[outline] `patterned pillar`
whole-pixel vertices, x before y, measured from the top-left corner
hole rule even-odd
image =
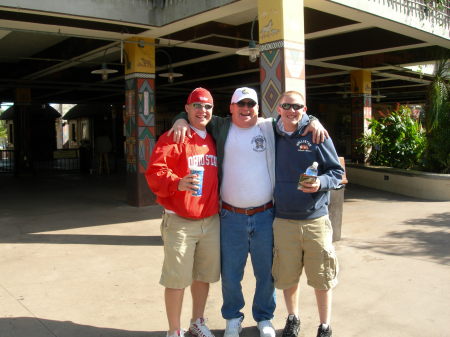
[[[281,93],[288,90],[295,90],[300,92],[305,96],[305,64],[303,0],[294,1],[286,0],[258,0],[258,7],[259,31],[259,39],[261,54],[260,58],[261,110],[264,117],[277,117],[276,103]]]
[[[358,153],[357,148],[356,139],[360,138],[368,129],[368,119],[372,118],[371,85],[371,72],[364,70],[351,71],[351,90],[352,94],[351,113],[352,150],[351,155],[352,161],[357,162],[364,162],[364,154]]]
[[[155,87],[155,53],[154,40],[146,38],[133,38],[125,43],[125,79],[126,83],[125,94],[125,104],[124,121],[126,141],[126,146],[125,151],[126,157],[127,179],[127,201],[130,205],[139,207],[153,204],[156,199],[148,187],[144,174],[146,170],[149,159],[155,144],[155,99],[154,95]]]

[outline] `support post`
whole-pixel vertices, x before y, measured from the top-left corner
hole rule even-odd
[[[155,197],[148,187],[145,177],[145,172],[152,152],[155,144],[155,53],[154,39],[142,38],[136,38],[131,39],[125,43],[125,104],[124,121],[126,141],[125,151],[126,155],[127,185],[127,201],[130,205],[139,207],[154,204]]]
[[[304,21],[303,0],[294,1],[284,0],[258,0],[258,7],[259,29],[259,40],[261,52],[260,61],[261,109],[263,117],[277,117],[276,103],[281,93],[290,90],[294,90],[302,93],[305,98],[305,64]]]

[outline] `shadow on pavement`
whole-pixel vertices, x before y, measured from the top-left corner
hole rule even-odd
[[[7,237],[0,237],[0,243],[36,243],[59,244],[83,244],[87,245],[92,244],[98,245],[137,246],[160,246],[164,245],[160,236],[135,236],[113,235],[97,235],[57,234],[38,234],[28,233],[19,236]]]
[[[57,234],[47,235],[41,232],[55,231],[78,228],[144,221],[161,218],[162,208],[157,205],[137,208],[126,204],[126,186],[125,177],[116,175],[106,176],[54,175],[55,176],[24,177],[0,176],[0,194],[2,198],[0,205],[0,242],[18,242],[71,243],[118,245],[161,245],[159,237],[144,236],[96,235]]]
[[[166,331],[133,331],[77,324],[70,321],[59,321],[28,317],[12,317],[10,318],[0,318],[0,336],[5,337],[19,336],[42,337],[73,337],[77,336],[82,337],[166,337]]]
[[[389,192],[375,189],[355,184],[349,183],[345,188],[345,197],[344,195],[345,202],[354,202],[362,200],[376,201],[385,202],[394,202],[398,201],[405,202],[429,202],[431,203],[436,201],[415,198]]]
[[[395,250],[391,249],[384,252],[394,255],[429,256],[436,262],[443,264],[450,265],[450,212],[444,212],[442,213],[436,213],[426,218],[418,219],[412,219],[405,221],[405,224],[418,228],[409,229],[401,231],[393,231],[386,234],[387,237],[397,239],[407,239],[409,243],[408,246],[396,245]],[[411,249],[411,241],[413,249]],[[430,227],[434,229],[432,231]]]
[[[351,185],[345,192],[345,203],[350,203],[362,200],[376,201],[381,212],[379,218],[361,218],[361,227],[381,226],[380,221],[390,224],[393,216],[396,219],[388,230],[382,236],[351,243],[355,248],[374,251],[378,253],[396,256],[407,256],[420,259],[424,258],[439,264],[450,265],[450,215],[447,202],[434,201],[417,199],[355,185]],[[434,203],[436,211],[441,208],[442,212],[435,212],[420,218],[411,218],[414,209],[419,210],[424,207],[432,208]],[[351,206],[347,210],[351,210]]]
[[[73,337],[77,336],[82,337],[166,337],[166,331],[133,331],[77,324],[71,321],[60,321],[29,317],[11,317],[7,318],[0,318],[0,336],[4,337],[17,336],[44,337]],[[240,337],[255,337],[259,336],[259,331],[255,326],[243,328]],[[211,330],[216,337],[222,337],[225,330]],[[188,337],[194,337],[188,332],[184,335]],[[283,330],[276,330],[278,335]]]
[[[378,253],[396,256],[407,256],[419,258],[426,258],[436,263],[446,265],[450,265],[450,213],[448,212],[434,214],[426,218],[420,219],[409,219],[402,224],[409,226],[403,230],[399,230],[387,232],[380,240],[355,244],[354,246],[360,249],[371,250]]]

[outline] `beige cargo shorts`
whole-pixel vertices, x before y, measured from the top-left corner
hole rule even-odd
[[[338,266],[338,262],[332,240],[333,230],[328,216],[324,216],[316,219],[298,220],[291,220],[279,218],[275,218],[273,226],[274,234],[274,258],[272,272],[274,279],[275,287],[279,289],[289,289],[298,283],[304,267],[307,278],[307,284],[316,289],[323,290],[327,290],[336,286],[337,282]]]

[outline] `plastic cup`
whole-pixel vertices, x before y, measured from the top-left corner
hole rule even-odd
[[[192,192],[192,195],[195,196],[201,196],[202,194],[203,179],[204,173],[204,168],[202,167],[191,167],[190,169],[190,173],[193,174],[197,175],[197,180],[198,178],[199,182],[198,184],[195,184],[199,186],[199,189],[195,191]]]

